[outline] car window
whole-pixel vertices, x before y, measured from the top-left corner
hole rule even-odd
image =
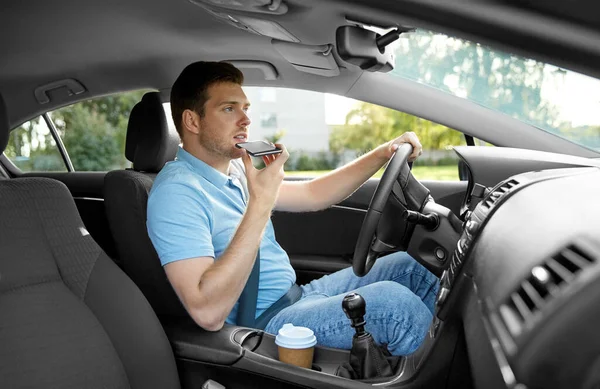
[[[7,157],[23,172],[31,172],[35,171],[44,172],[58,172],[67,170],[66,165],[48,126],[43,117],[38,117],[25,123],[10,132],[8,144],[4,152]]]
[[[146,91],[134,91],[81,102],[50,112],[50,116],[63,142],[75,171],[106,171],[126,168],[130,166],[124,155],[126,134],[129,115],[135,104],[140,101]]]
[[[142,90],[83,101],[48,113],[48,118],[56,129],[56,134],[62,142],[75,171],[106,171],[130,167],[131,163],[124,156],[126,134],[129,115],[133,107],[147,91]],[[23,172],[59,172],[69,170],[50,128],[42,116],[23,124],[10,133],[8,146],[4,154]]]
[[[316,176],[327,172],[348,162],[379,145],[396,137],[407,131],[413,131],[418,135],[424,147],[423,155],[413,165],[413,174],[420,180],[459,180],[458,169],[458,159],[451,146],[467,144],[463,134],[447,127],[408,114],[372,104],[334,95],[302,90],[279,88],[243,87],[252,105],[250,115],[252,122],[250,129],[250,139],[255,140],[262,139],[285,144],[291,154],[285,168],[287,176]],[[381,171],[375,176],[381,176]]]
[[[407,78],[468,100],[531,124],[543,130],[593,150],[600,151],[600,116],[598,112],[600,97],[600,80],[538,61],[521,57],[469,41],[421,29],[403,35],[391,45],[396,58],[394,71],[389,72],[390,76]]]

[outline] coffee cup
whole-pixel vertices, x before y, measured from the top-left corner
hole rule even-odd
[[[279,360],[283,362],[310,369],[312,365],[314,350],[317,341],[313,331],[307,327],[295,326],[291,323],[287,323],[282,326],[277,335],[275,341],[278,347]]]

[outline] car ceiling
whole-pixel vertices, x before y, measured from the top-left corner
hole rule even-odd
[[[244,69],[247,85],[273,85],[307,89],[373,100],[358,81],[377,76],[344,62],[334,53],[341,74],[334,77],[325,77],[298,71],[274,49],[270,37],[260,36],[240,30],[216,19],[203,8],[187,0],[108,0],[101,2],[87,2],[68,0],[16,2],[2,3],[0,45],[3,60],[0,75],[0,91],[6,100],[11,128],[41,113],[75,101],[120,91],[146,88],[159,89],[166,98],[174,79],[186,65],[197,60],[242,60],[267,61],[275,67],[279,76],[276,80],[266,81],[261,71]],[[514,52],[542,59],[589,74],[600,75],[600,33],[597,25],[581,8],[596,6],[591,2],[579,1],[579,13],[565,14],[563,21],[552,15],[551,4],[532,1],[513,1],[509,2],[440,0],[354,0],[346,1],[312,0],[283,0],[289,10],[283,15],[259,15],[265,19],[274,20],[306,45],[335,44],[335,33],[338,26],[350,24],[346,19],[363,21],[378,25],[401,25],[423,27],[461,37],[469,38]],[[78,96],[56,95],[49,104],[39,104],[34,97],[35,87],[66,78],[79,80],[87,90]],[[388,104],[393,108],[402,109],[401,105]]]
[[[76,79],[84,84],[90,95],[100,95],[118,91],[145,88],[168,89],[185,65],[198,60],[221,60],[236,59],[268,61],[276,67],[280,77],[273,85],[298,86],[309,89],[325,89],[343,95],[361,73],[357,71],[344,72],[333,80],[296,71],[271,45],[271,38],[245,32],[217,20],[202,8],[186,0],[144,1],[140,0],[91,2],[62,0],[50,2],[14,2],[9,12],[0,12],[0,23],[9,34],[0,34],[0,45],[4,62],[0,76],[0,90],[6,99],[12,125],[24,119],[36,104],[32,90],[39,85],[66,78]],[[334,42],[335,26],[345,24],[344,16],[330,5],[326,7],[319,1],[289,2],[289,12],[275,19],[304,43],[318,45]],[[246,72],[247,84],[265,83],[260,72]],[[307,20],[312,21],[309,29],[306,25]]]

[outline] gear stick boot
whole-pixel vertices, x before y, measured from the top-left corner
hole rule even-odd
[[[385,354],[383,350],[376,344],[371,334],[363,329],[366,323],[364,317],[366,310],[366,304],[364,298],[356,293],[351,293],[344,297],[342,304],[342,308],[347,316],[351,321],[351,326],[355,329],[356,333],[353,337],[352,347],[349,360],[349,367],[346,363],[338,368],[336,375],[358,380],[382,377],[387,377],[393,375],[393,370],[388,359],[389,353]]]

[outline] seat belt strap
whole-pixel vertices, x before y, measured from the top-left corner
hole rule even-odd
[[[255,324],[256,308],[258,292],[260,269],[260,249],[259,247],[253,267],[245,286],[240,296],[237,316],[236,325],[252,328],[255,328]]]
[[[256,313],[258,292],[260,269],[260,248],[258,249],[254,265],[240,297],[236,322],[237,325],[251,328],[264,329],[272,318],[282,310],[300,300],[302,294],[302,290],[297,284],[293,284],[291,288],[278,300],[267,309],[256,319]],[[249,199],[249,194],[247,184],[247,179],[245,175],[245,169],[242,163],[238,159],[231,162],[239,173],[239,178],[245,197],[245,201]]]
[[[294,283],[290,289],[278,300],[274,303],[261,314],[256,320],[254,328],[264,330],[268,324],[271,319],[284,309],[300,300],[302,295],[302,291],[301,287]]]
[[[258,292],[260,269],[260,248],[259,246],[254,264],[245,286],[240,296],[237,316],[236,321],[236,325],[254,328],[255,326],[256,307]],[[231,163],[237,171],[238,178],[242,187],[245,204],[248,200],[249,194],[247,186],[247,179],[245,175],[245,170],[243,164],[237,160],[232,160]]]

